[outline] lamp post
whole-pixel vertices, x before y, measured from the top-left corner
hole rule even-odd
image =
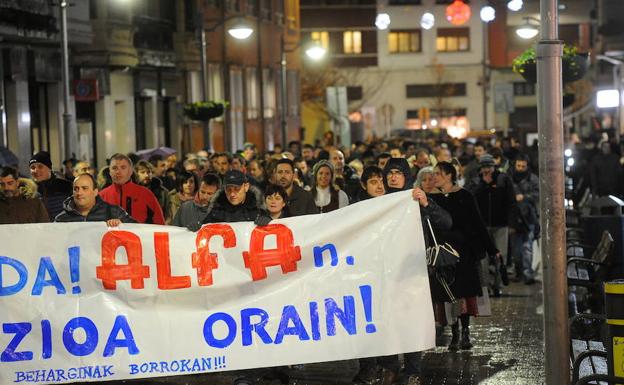
[[[539,190],[540,195],[541,247],[543,266],[544,334],[545,348],[545,377],[547,385],[570,385],[569,354],[568,306],[567,298],[566,251],[564,189],[564,148],[562,107],[562,64],[563,44],[558,35],[558,0],[540,0],[541,37],[536,49],[537,67],[539,158],[540,181]]]
[[[282,110],[280,123],[281,125],[282,148],[285,148],[287,144],[287,124],[288,126],[287,117],[288,104],[287,73],[287,59],[286,54],[293,52],[301,46],[301,41],[295,45],[292,49],[287,49],[284,37],[284,33],[282,33],[280,44],[281,44],[281,59],[280,63],[281,73],[281,105]],[[313,60],[317,61],[323,58],[327,51],[320,44],[312,43],[306,50],[306,56]]]
[[[196,21],[196,31],[199,42],[200,54],[201,95],[202,101],[207,101],[208,97],[208,87],[207,89],[208,77],[206,49],[208,45],[206,39],[206,32],[213,32],[225,23],[233,19],[238,20],[227,30],[228,34],[238,40],[243,40],[248,38],[254,31],[252,27],[240,16],[233,16],[221,19],[214,25],[209,28],[205,28],[204,10],[199,1],[196,9],[198,9]],[[203,140],[204,146],[211,150],[213,148],[210,133],[210,121],[203,121]]]
[[[64,148],[65,158],[68,159],[72,157],[74,152],[74,147],[77,137],[76,127],[72,124],[73,120],[70,110],[69,64],[68,44],[67,23],[67,8],[69,5],[67,1],[63,0],[59,2],[60,12],[61,36],[62,62],[62,68],[63,98],[64,105],[63,116],[63,128]]]

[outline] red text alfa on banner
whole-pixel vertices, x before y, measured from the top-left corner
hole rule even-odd
[[[283,273],[293,272],[297,270],[297,261],[301,260],[301,252],[299,246],[294,246],[294,240],[292,232],[287,226],[280,224],[272,224],[265,226],[257,227],[251,232],[250,246],[250,250],[243,252],[245,267],[249,268],[254,281],[265,279],[267,276],[266,268],[272,266],[280,265]],[[270,236],[276,236],[276,249],[264,249],[265,238]]]

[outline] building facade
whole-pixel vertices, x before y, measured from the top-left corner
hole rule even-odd
[[[262,150],[282,141],[280,128],[283,123],[287,128],[287,140],[299,139],[299,57],[296,49],[299,44],[299,2],[295,0],[137,0],[129,1],[85,0],[68,7],[71,93],[70,112],[75,120],[79,140],[71,150],[75,158],[90,160],[99,167],[104,166],[108,157],[116,152],[128,153],[147,148],[167,146],[184,153],[205,148],[234,151],[241,148],[246,141],[255,142]],[[26,161],[34,151],[48,150],[59,167],[65,153],[62,124],[62,103],[61,62],[58,8],[43,0],[5,1],[0,1],[0,21],[2,76],[2,121],[0,142]],[[204,141],[204,124],[189,120],[183,113],[184,104],[202,100],[199,30],[206,30],[206,78],[207,99],[227,102],[228,107],[222,117],[211,120],[209,142]],[[243,41],[235,40],[226,31],[241,20],[254,28],[253,36]],[[281,86],[281,50],[287,50],[287,85]]]

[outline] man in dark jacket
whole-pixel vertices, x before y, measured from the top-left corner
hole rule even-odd
[[[121,223],[136,223],[136,221],[125,212],[121,207],[109,204],[102,200],[98,195],[98,191],[95,179],[91,174],[82,174],[74,179],[73,186],[73,195],[65,200],[63,212],[57,215],[54,222],[90,222],[105,221],[109,227],[117,226]]]
[[[483,259],[482,266],[485,280],[484,284],[491,288],[494,296],[500,296],[503,283],[506,279],[506,262],[509,234],[509,215],[515,203],[515,197],[513,184],[509,176],[499,171],[493,157],[487,153],[479,157],[479,176],[470,181],[466,187],[474,196],[484,221],[497,249],[501,252],[503,261]],[[488,270],[490,274],[485,274]]]
[[[31,176],[38,186],[37,190],[48,212],[51,222],[59,212],[63,210],[63,201],[72,194],[72,183],[66,180],[56,177],[52,171],[52,165],[50,155],[47,151],[40,151],[32,156],[29,162]]]
[[[133,171],[132,162],[126,155],[117,153],[111,157],[110,172],[113,184],[108,187],[103,189],[99,194],[102,199],[108,203],[113,205],[117,205],[122,208],[139,223],[154,224],[165,225],[163,212],[155,196],[150,190],[131,181]]]
[[[350,202],[353,202],[359,190],[359,178],[355,170],[345,163],[345,157],[341,150],[334,149],[329,152],[329,160],[334,167],[336,185],[347,194]]]
[[[612,145],[607,141],[603,141],[599,147],[601,152],[594,156],[590,163],[590,174],[591,190],[594,195],[599,196],[603,196],[612,195],[621,196],[622,192],[622,167],[619,162],[619,156],[612,151]]]
[[[203,221],[203,223],[228,223],[233,222],[256,221],[263,212],[263,199],[260,190],[251,185],[246,175],[240,171],[236,170],[230,170],[224,174],[223,188],[216,193],[208,209],[209,213]]]
[[[525,155],[521,155],[515,160],[512,175],[516,204],[511,213],[510,218],[510,230],[511,254],[515,265],[516,279],[521,280],[528,284],[534,283],[534,273],[532,268],[533,246],[533,242],[535,235],[539,230],[538,205],[539,207],[539,180],[537,176],[529,171],[529,157]]]
[[[0,224],[44,223],[49,221],[49,216],[42,202],[38,197],[36,184],[31,180],[19,177],[17,169],[10,167],[6,167],[0,170]]]
[[[288,202],[288,208],[291,216],[314,214],[318,214],[318,209],[311,194],[297,185],[293,183],[294,175],[294,162],[286,158],[285,158],[279,160],[276,165],[275,174],[275,178],[278,184],[282,186],[287,192],[289,197]]]

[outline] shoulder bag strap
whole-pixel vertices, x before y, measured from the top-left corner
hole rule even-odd
[[[436,241],[435,235],[432,228],[429,218],[427,218],[427,221],[428,227],[434,243],[436,247],[437,245],[438,247],[437,239]]]

